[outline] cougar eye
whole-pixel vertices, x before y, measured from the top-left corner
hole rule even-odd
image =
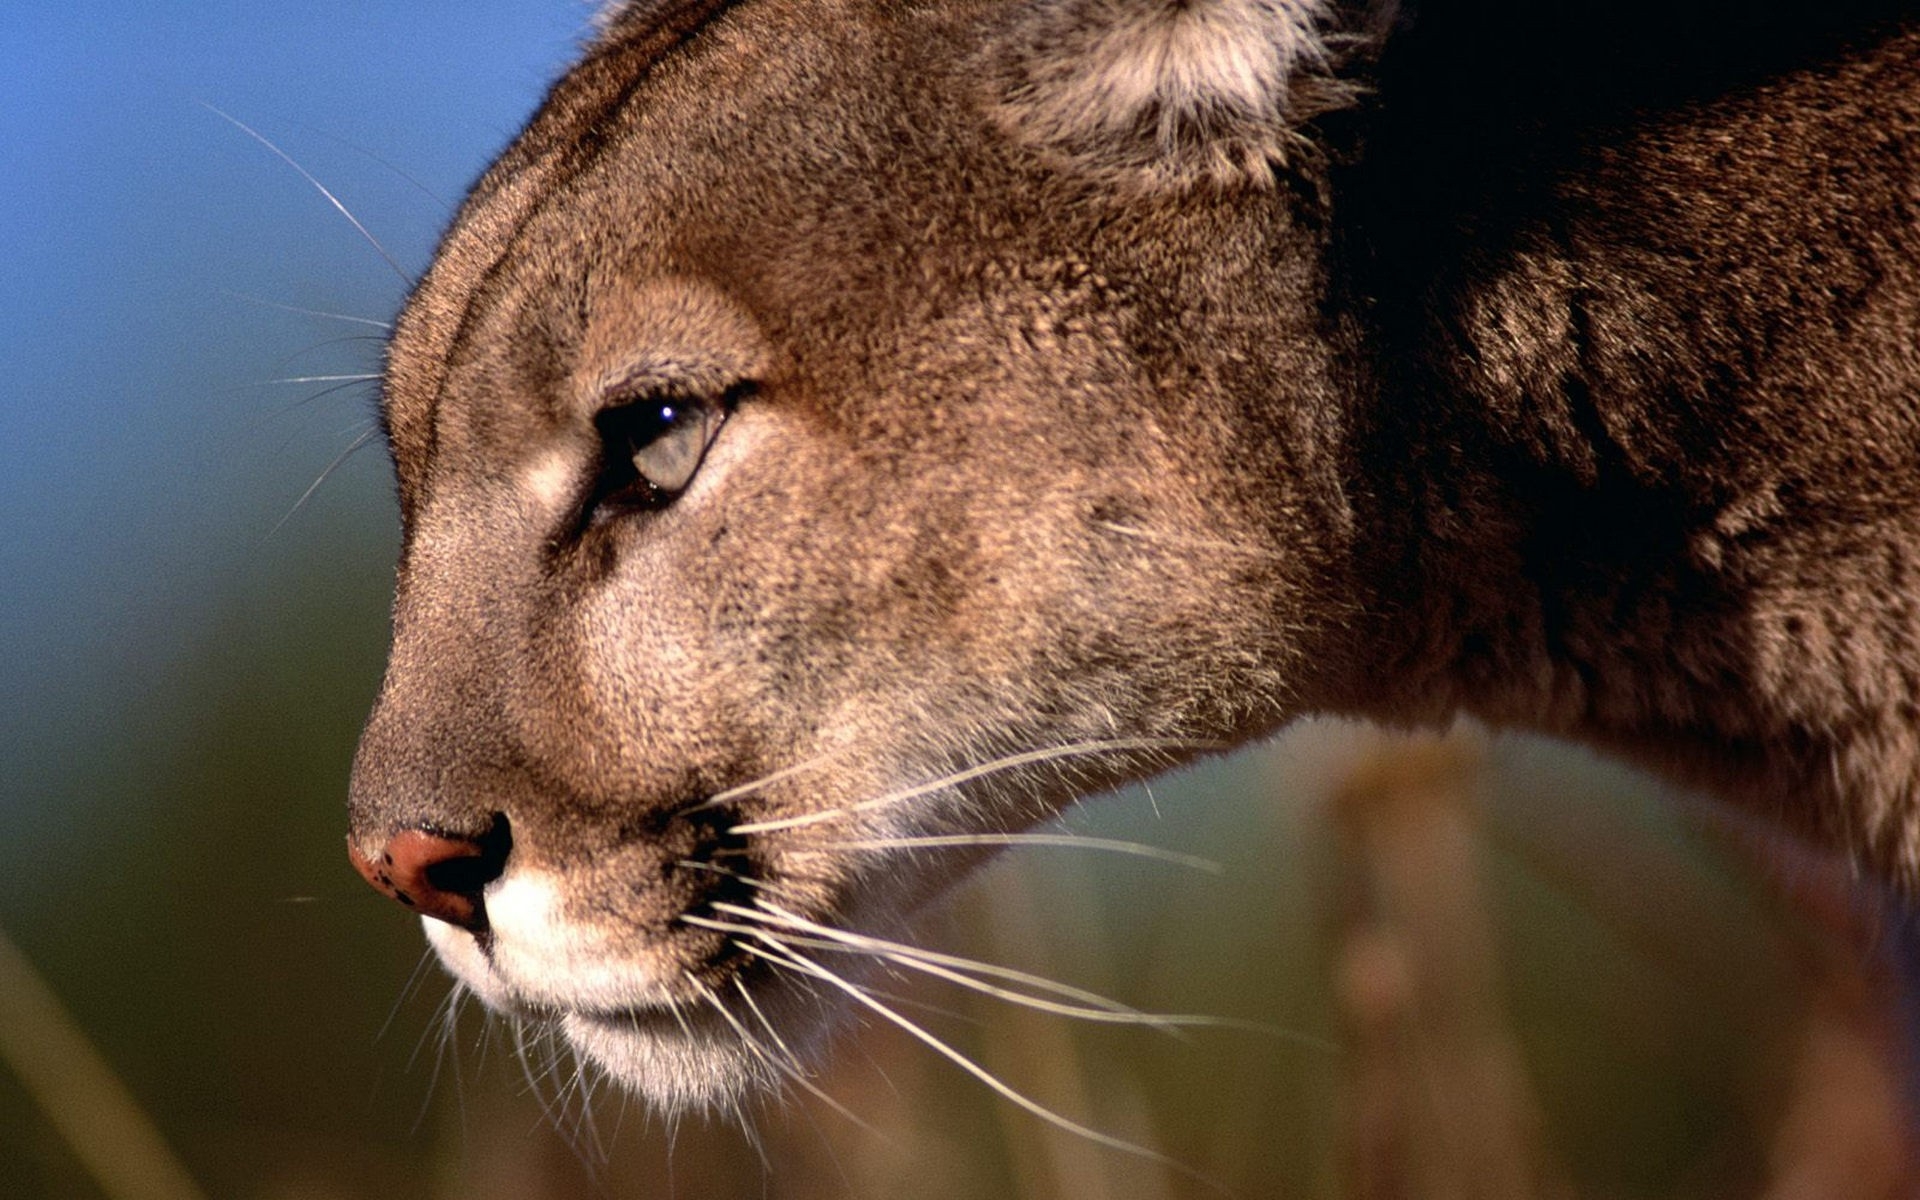
[[[723,401],[694,396],[660,395],[602,410],[596,418],[605,461],[597,503],[654,508],[668,502],[690,484],[707,449],[727,415]]]

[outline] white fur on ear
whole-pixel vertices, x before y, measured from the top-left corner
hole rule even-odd
[[[995,49],[1001,115],[1016,134],[1098,172],[1145,173],[1152,181],[1267,181],[1285,153],[1302,108],[1325,108],[1338,86],[1330,77],[1324,0],[1029,0]],[[1312,102],[1302,104],[1303,84],[1312,84]]]
[[[598,31],[604,32],[612,27],[629,8],[633,7],[633,0],[587,0],[595,10],[591,24]]]

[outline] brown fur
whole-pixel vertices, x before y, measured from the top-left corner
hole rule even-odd
[[[1153,8],[1148,0],[1029,9],[979,0],[922,8],[876,0],[695,0],[623,9],[471,197],[397,327],[385,402],[406,527],[390,673],[354,770],[353,840],[368,857],[403,828],[475,836],[505,815],[513,834],[505,869],[549,882],[561,941],[648,982],[624,1002],[527,977],[506,928],[437,938],[458,973],[499,1008],[616,1014],[636,1032],[615,1048],[567,1027],[621,1076],[670,1103],[726,1094],[748,1073],[709,1012],[682,1045],[666,1012],[738,977],[794,1022],[799,992],[720,933],[679,921],[754,894],[685,862],[732,864],[815,921],[876,930],[947,884],[962,858],[834,847],[852,837],[1022,828],[1070,799],[1323,710],[1423,726],[1465,713],[1606,746],[1835,844],[1910,887],[1920,867],[1920,23],[1878,4],[1775,23],[1753,11],[1570,5],[1555,20],[1491,1],[1396,13],[1328,13],[1272,114],[1199,104],[1175,118],[1074,126],[1022,116],[1047,99],[1042,29]],[[684,394],[741,397],[687,494],[657,511],[589,513],[603,457],[593,417],[636,372]],[[956,788],[763,833],[730,830],[854,805],[1002,755],[1099,739],[1168,739],[999,772]],[[769,784],[718,807],[703,800],[773,774]]]

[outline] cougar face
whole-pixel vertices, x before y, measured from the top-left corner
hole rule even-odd
[[[822,34],[819,5],[773,3],[716,14],[639,15],[613,29],[471,199],[393,338],[386,406],[406,525],[390,672],[355,765],[352,845],[372,876],[425,910],[440,955],[491,1006],[557,1019],[578,1047],[667,1102],[722,1096],[743,1082],[752,1062],[701,996],[746,988],[770,1017],[800,1018],[794,970],[739,948],[737,908],[762,903],[788,920],[882,933],[970,864],[964,851],[911,848],[916,835],[1020,829],[1072,798],[1268,727],[1300,706],[1290,667],[1339,612],[1316,598],[1345,518],[1321,431],[1332,366],[1309,327],[1275,342],[1275,328],[1310,322],[1313,236],[1277,189],[1259,197],[1260,221],[1218,196],[1106,200],[1002,133],[963,68],[970,14],[900,14],[900,29]],[[403,879],[388,844],[404,830],[476,847]],[[1235,411],[1256,390],[1277,405],[1271,426],[1250,430]],[[796,109],[814,134],[792,137]]]
[[[1660,471],[1689,459],[1645,370],[1692,361],[1670,346],[1601,388],[1624,329],[1603,325],[1579,346],[1566,281],[1578,248],[1518,226],[1461,272],[1433,245],[1397,293],[1380,290],[1380,240],[1342,224],[1342,174],[1316,121],[1362,101],[1339,59],[1368,53],[1367,18],[1293,0],[900,6],[863,0],[690,0],[623,8],[470,197],[396,327],[384,406],[405,523],[389,673],[354,766],[350,852],[373,883],[419,911],[446,966],[492,1008],[557,1024],[579,1049],[664,1105],[723,1103],[760,1079],[755,1039],[806,1047],[851,1003],[837,947],[890,934],[987,851],[946,842],[1030,826],[1070,800],[1329,709],[1415,723],[1468,711],[1613,745],[1702,779],[1812,781],[1837,751],[1825,701],[1782,684],[1742,622],[1815,620],[1755,564],[1818,545],[1856,565],[1905,561],[1920,484],[1889,483],[1869,498],[1901,550],[1832,541],[1827,502],[1765,470],[1713,476],[1690,507]],[[1871,805],[1806,804],[1806,828],[1880,830],[1914,784],[1884,757]],[[1809,361],[1760,357],[1726,394],[1764,397]],[[1917,442],[1911,393],[1872,418],[1889,450]],[[1917,643],[1911,591],[1875,628],[1896,658]],[[1914,331],[1910,311],[1867,298],[1887,345]],[[1706,539],[1744,512],[1771,540]],[[1594,636],[1598,610],[1630,636]]]

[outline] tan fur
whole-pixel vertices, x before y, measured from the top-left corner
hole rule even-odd
[[[745,984],[800,1046],[823,1021],[790,978],[687,917],[755,898],[740,872],[808,920],[884,934],[968,865],[965,856],[837,846],[850,840],[1023,828],[1068,801],[1322,710],[1425,725],[1466,713],[1610,747],[1834,843],[1911,885],[1920,855],[1920,33],[1879,13],[1785,36],[1737,27],[1718,68],[1633,74],[1634,64],[1494,63],[1529,37],[1433,9],[1383,45],[1362,37],[1392,17],[1277,0],[969,0],[921,8],[881,0],[702,0],[624,7],[473,194],[397,327],[385,403],[406,528],[390,672],[354,769],[353,841],[370,858],[400,829],[475,836],[505,818],[512,840],[482,933],[434,926],[442,958],[492,1006],[557,1020],[584,1050],[665,1104],[711,1102],[750,1083],[753,1061],[697,993]],[[686,493],[653,511],[590,511],[607,460],[595,416],[640,387],[734,406]],[[1082,749],[929,792],[917,785],[999,757],[1053,746]]]

